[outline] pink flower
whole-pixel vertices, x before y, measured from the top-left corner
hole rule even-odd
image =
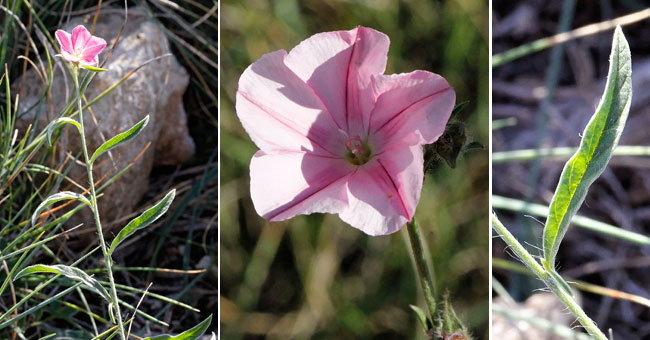
[[[288,53],[282,50],[266,54],[247,68],[240,78],[236,106],[238,116],[253,141],[260,149],[253,157],[250,167],[252,201],[258,213],[270,221],[284,220],[300,214],[321,213],[338,213],[342,220],[370,235],[383,235],[395,232],[412,219],[419,199],[423,181],[423,145],[434,142],[443,133],[455,102],[455,93],[443,77],[426,71],[417,71],[405,74],[384,75],[390,38],[382,33],[365,27],[359,27],[352,30],[321,33],[308,38]]]
[[[95,66],[98,62],[97,55],[105,48],[106,44],[105,40],[91,35],[83,25],[79,25],[72,30],[72,35],[62,30],[57,30],[55,34],[57,40],[60,46],[60,51],[63,59],[69,62],[82,65]]]

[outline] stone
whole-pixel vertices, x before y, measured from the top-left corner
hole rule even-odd
[[[149,124],[137,137],[97,159],[93,175],[96,182],[110,172],[106,180],[128,165],[151,143],[152,144],[121,178],[106,189],[98,200],[100,212],[106,230],[115,225],[123,226],[126,222],[119,219],[133,212],[147,189],[152,167],[158,165],[176,165],[188,160],[194,155],[195,145],[188,131],[186,114],[183,106],[182,97],[189,80],[188,72],[170,55],[150,63],[140,69],[114,90],[91,107],[91,111],[84,111],[84,121],[88,146],[90,154],[106,140],[129,128],[146,116],[150,116]],[[128,21],[117,46],[104,66],[108,71],[98,73],[84,94],[89,101],[114,84],[130,72],[147,61],[170,52],[169,42],[161,29],[138,10],[129,10]],[[42,107],[37,126],[41,129],[58,113],[73,94],[74,83],[60,57],[53,57],[54,67],[54,78],[50,97],[53,111],[47,102]],[[124,19],[123,11],[108,9],[99,16],[94,35],[104,38],[109,43],[99,57],[100,64],[108,57]],[[66,159],[81,153],[81,145],[78,131],[68,125],[63,131],[56,145],[56,164],[60,165]],[[43,91],[43,84],[35,70],[31,69],[23,75],[24,83],[21,95],[21,108],[26,109],[38,101]],[[87,187],[87,178],[84,166],[78,161],[73,167],[69,176],[82,186]],[[73,18],[62,28],[69,32],[78,24],[84,24],[89,30],[92,25],[92,15]],[[94,230],[92,214],[88,209],[82,209],[70,224],[83,222]],[[28,125],[33,122],[37,110],[31,110],[23,115],[17,123],[19,130],[24,131]],[[82,191],[77,187],[64,184],[61,190]]]

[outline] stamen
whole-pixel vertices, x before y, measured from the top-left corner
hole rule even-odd
[[[347,149],[353,154],[353,155],[358,156],[362,155],[364,150],[363,146],[363,142],[359,136],[353,136],[347,140],[345,144]]]
[[[360,136],[353,136],[348,139],[345,144],[347,151],[346,157],[350,162],[355,165],[362,165],[368,162],[370,158],[371,154],[371,149],[368,144],[361,139]]]

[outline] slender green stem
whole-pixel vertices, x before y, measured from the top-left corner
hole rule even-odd
[[[431,320],[435,323],[435,316],[437,311],[435,298],[434,297],[435,291],[433,281],[428,267],[423,249],[423,245],[420,230],[414,218],[413,220],[407,223],[407,228],[410,242],[415,262],[416,269],[419,275],[420,283],[422,287],[426,302],[428,307]]]
[[[492,226],[495,230],[523,263],[544,282],[559,299],[565,304],[591,336],[597,340],[609,340],[597,326],[594,321],[589,318],[579,305],[556,278],[548,271],[543,268],[534,258],[517,240],[507,229],[493,213],[491,217],[492,222]]]
[[[102,230],[97,202],[97,198],[92,171],[92,165],[89,160],[83,119],[82,96],[81,90],[79,86],[78,71],[78,67],[74,67],[74,76],[75,88],[78,94],[79,121],[81,128],[81,138],[83,153],[86,165],[90,189],[90,199],[94,217],[98,233],[99,241],[105,259],[105,263],[110,284],[111,292],[111,298],[117,321],[119,333],[122,340],[126,340],[126,335],[121,315],[119,301],[112,271],[112,259],[107,249]]]

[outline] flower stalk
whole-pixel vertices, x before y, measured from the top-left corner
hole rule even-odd
[[[415,262],[415,268],[417,272],[429,312],[430,320],[434,321],[437,312],[435,296],[435,288],[426,260],[423,247],[423,243],[420,230],[414,218],[411,221],[407,222],[407,229],[412,250]]]
[[[110,285],[110,292],[112,303],[112,307],[115,312],[116,319],[121,340],[126,340],[126,335],[123,322],[121,315],[118,296],[112,270],[112,259],[105,244],[100,218],[94,181],[92,171],[92,164],[90,161],[85,135],[82,102],[82,91],[79,85],[79,66],[73,64],[73,75],[76,91],[78,95],[78,104],[80,131],[82,148],[89,181],[90,191],[90,198],[91,206],[98,234],[99,241],[104,258]],[[110,309],[108,313],[113,313]]]

